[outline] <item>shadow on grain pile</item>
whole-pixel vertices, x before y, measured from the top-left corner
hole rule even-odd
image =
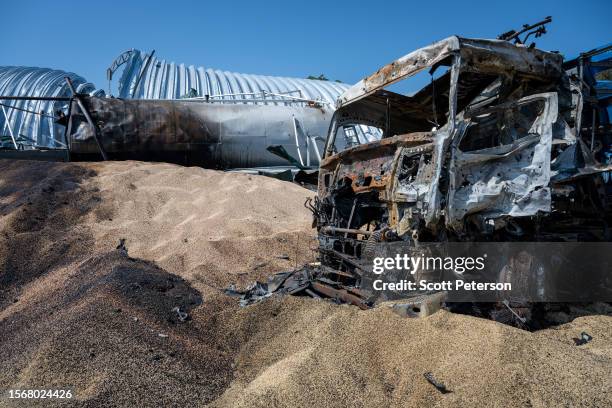
[[[200,319],[191,319],[192,308],[203,303],[200,293],[178,276],[171,274],[148,261],[130,258],[124,250],[94,252],[91,231],[79,221],[99,211],[99,218],[108,217],[109,208],[104,208],[94,183],[83,182],[96,176],[95,171],[71,164],[33,162],[29,163],[0,161],[0,170],[3,174],[0,189],[0,268],[0,388],[74,388],[79,406],[131,405],[137,402],[146,406],[168,406],[194,401],[205,404],[222,393],[232,380],[232,363],[239,343],[216,326],[222,319],[216,319],[204,306],[199,309]]]
[[[4,160],[0,165],[2,173],[2,182],[0,186],[0,307],[4,307],[9,302],[19,296],[23,286],[43,275],[52,268],[70,263],[73,260],[86,255],[93,241],[87,230],[78,227],[79,219],[97,205],[100,199],[95,190],[84,191],[78,187],[84,179],[95,176],[94,171],[76,166],[43,162],[32,162],[26,166],[21,162]]]

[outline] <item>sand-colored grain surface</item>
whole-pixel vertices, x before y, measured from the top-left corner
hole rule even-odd
[[[244,346],[237,359],[238,373],[230,388],[215,402],[214,406],[385,406],[408,407],[439,406],[530,406],[539,407],[562,406],[609,406],[611,398],[612,351],[610,347],[612,322],[610,317],[583,317],[557,330],[545,330],[534,334],[496,323],[468,316],[455,315],[442,311],[424,319],[404,319],[384,308],[364,312],[348,306],[335,306],[325,302],[291,298],[259,305],[259,313],[265,315],[264,308],[271,318]],[[579,333],[586,329],[600,340],[577,348],[568,335]],[[423,378],[424,372],[430,372],[453,392],[442,395]]]
[[[119,162],[110,164],[88,165],[98,174],[84,185],[99,188],[101,203],[98,209],[87,216],[83,222],[92,230],[97,248],[101,250],[113,249],[120,238],[125,238],[130,255],[152,261],[169,271],[191,280],[198,289],[208,293],[207,285],[224,288],[231,283],[247,283],[254,277],[250,275],[255,270],[258,276],[264,277],[272,271],[290,268],[297,262],[306,262],[315,256],[313,250],[316,245],[310,225],[313,218],[303,205],[307,197],[312,197],[313,193],[296,185],[265,177],[223,172],[165,164],[150,164],[138,162]]]
[[[267,178],[169,165],[132,162],[69,164],[0,161],[0,389],[73,386],[78,397],[69,406],[266,406],[534,406],[612,406],[612,316],[586,316],[556,328],[530,333],[481,319],[441,312],[424,319],[403,319],[384,307],[367,311],[304,298],[274,298],[243,309],[219,290],[231,283],[245,284],[314,257],[310,214],[302,204],[312,193],[295,185]],[[453,392],[442,394],[424,379],[423,372],[430,372]],[[576,347],[572,339],[585,330],[595,338],[587,345]],[[125,238],[129,256],[115,249],[120,238]],[[189,314],[189,321],[179,321],[175,306]],[[16,406],[14,402],[0,396],[0,406]],[[47,400],[39,406],[55,405]]]

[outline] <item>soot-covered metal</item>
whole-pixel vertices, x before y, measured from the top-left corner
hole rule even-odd
[[[609,226],[612,220],[610,186],[603,181],[603,175],[612,168],[604,159],[608,157],[612,138],[609,132],[579,133],[583,101],[588,100],[590,90],[580,79],[564,73],[561,55],[501,40],[477,40],[452,37],[402,57],[351,87],[340,97],[333,117],[319,174],[318,195],[312,209],[319,238],[321,263],[327,277],[367,292],[364,276],[372,271],[372,262],[375,255],[389,252],[389,245],[403,242],[406,253],[418,252],[425,243],[458,242],[540,242],[545,241],[610,242]],[[394,83],[426,70],[431,74],[430,84],[416,93],[404,96],[389,89]],[[375,126],[383,132],[381,141],[359,144],[354,142],[352,128],[360,125]],[[512,316],[521,316],[516,310],[532,310],[523,304],[513,310],[508,302],[488,307],[490,315],[499,316],[500,308]]]
[[[94,136],[97,131],[104,150],[111,159],[124,159],[161,160],[200,165],[211,168],[242,168],[264,166],[288,166],[289,161],[269,151],[271,146],[282,146],[287,153],[305,167],[318,165],[332,110],[324,105],[314,104],[297,104],[293,106],[276,106],[233,104],[214,104],[201,101],[159,100],[129,100],[80,96],[95,125],[95,129],[90,125],[81,111],[73,104],[70,127],[70,152],[74,158],[97,158],[100,154]]]

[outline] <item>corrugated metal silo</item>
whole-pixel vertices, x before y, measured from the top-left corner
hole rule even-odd
[[[21,148],[64,148],[64,127],[55,123],[55,112],[61,110],[65,112],[68,103],[63,101],[11,100],[0,100],[1,107],[5,110],[0,109],[0,135],[3,141],[3,145],[12,144],[11,133]],[[82,77],[73,73],[45,68],[8,66],[0,66],[0,95],[9,96],[54,97],[70,97],[70,92],[64,77],[70,77],[78,92],[91,93],[95,88],[93,84],[89,83]]]
[[[289,104],[288,98],[278,95],[287,95],[300,98],[320,101],[334,108],[336,99],[349,85],[337,82],[286,77],[236,73],[209,68],[174,63],[158,58],[152,53],[143,53],[138,50],[132,49],[120,55],[111,66],[111,71],[116,70],[120,65],[126,64],[119,82],[119,97],[139,99],[179,99],[183,97],[192,96],[216,98],[223,97],[223,103],[243,103],[273,105]],[[271,93],[276,95],[269,95],[262,101],[261,92]]]

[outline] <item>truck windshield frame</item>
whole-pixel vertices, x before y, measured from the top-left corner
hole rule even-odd
[[[456,118],[457,90],[458,76],[461,69],[461,58],[458,52],[445,56],[446,63],[437,62],[437,63],[423,66],[411,73],[397,80],[390,81],[373,90],[367,95],[339,107],[334,113],[331,120],[326,141],[323,159],[336,154],[336,140],[339,129],[346,125],[359,125],[376,128],[382,131],[382,140],[399,134],[429,131],[436,128],[434,121],[429,121],[429,128],[418,128],[402,132],[394,131],[396,111],[407,119],[403,127],[408,128],[418,126],[411,122],[410,112],[422,112],[423,107],[416,104],[412,99],[422,94],[435,92],[435,82],[448,81],[448,97],[445,101],[447,106],[439,104],[437,108],[440,116],[448,115],[444,126],[448,125],[451,130],[455,128]],[[428,69],[433,78],[433,72],[440,66],[449,66],[448,71],[441,77],[432,82],[413,95],[408,96],[385,90],[390,85],[409,80],[417,74]],[[431,112],[436,117],[435,94],[432,98]],[[353,146],[347,146],[344,150],[349,149]],[[380,112],[382,106],[384,111]]]

